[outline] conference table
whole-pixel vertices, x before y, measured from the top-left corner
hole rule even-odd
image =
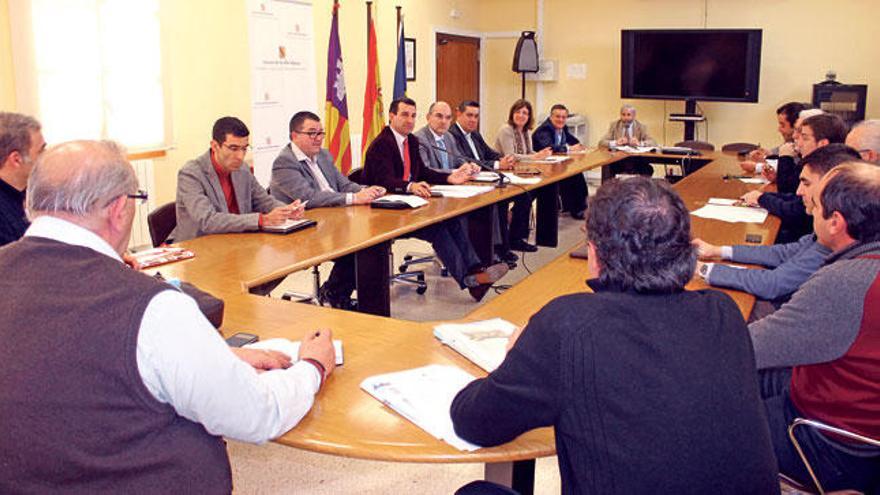
[[[505,483],[525,494],[533,492],[534,459],[555,454],[554,436],[551,427],[533,430],[504,445],[468,452],[460,451],[428,434],[360,389],[361,382],[370,376],[435,364],[455,365],[476,376],[485,376],[482,370],[432,337],[433,322],[413,322],[256,296],[247,292],[250,287],[346,254],[375,249],[394,238],[435,222],[484,208],[516,194],[515,190],[496,190],[468,200],[432,199],[427,207],[412,211],[380,211],[358,207],[310,210],[306,216],[318,220],[318,227],[286,236],[267,234],[234,234],[204,237],[181,244],[197,253],[194,258],[160,268],[164,276],[182,278],[226,300],[224,335],[245,331],[257,334],[263,339],[278,337],[297,339],[318,328],[329,328],[344,344],[345,361],[328,380],[309,414],[295,427],[275,441],[281,444],[315,452],[371,460],[428,463],[486,463],[486,478]],[[489,302],[477,307],[460,321],[474,321],[499,316],[521,326],[548,301],[565,294],[586,291],[587,262],[569,257],[568,251]],[[690,211],[703,206],[710,197],[736,197],[755,186],[722,177],[740,173],[735,156],[715,152],[706,156],[704,167],[675,185]],[[762,224],[733,224],[691,217],[693,234],[715,244],[742,244],[747,234],[760,234],[763,244],[772,244],[779,221],[771,216]],[[612,165],[628,158],[627,154],[594,150],[563,165],[541,165],[542,179],[559,179],[596,167]],[[755,298],[737,291],[728,291],[747,318]],[[705,284],[696,279],[689,284],[690,289],[705,288]]]

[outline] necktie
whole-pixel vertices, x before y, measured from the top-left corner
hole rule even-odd
[[[403,174],[403,181],[410,181],[411,170],[411,166],[410,155],[409,150],[408,137],[404,139],[403,150],[403,161],[404,165]]]
[[[561,146],[563,142],[562,137],[562,132],[557,132],[556,137],[556,146]]]
[[[632,137],[632,124],[628,124],[627,126],[626,124],[626,137],[631,139]]]
[[[449,166],[448,154],[446,151],[445,141],[441,138],[436,140],[437,147],[443,149],[439,153],[440,160],[442,163],[442,168],[447,171],[450,167]]]

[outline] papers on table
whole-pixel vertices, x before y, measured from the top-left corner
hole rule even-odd
[[[754,184],[761,185],[769,183],[767,179],[762,176],[757,176],[753,177],[740,177],[739,180],[745,183],[750,184]]]
[[[509,181],[509,183],[517,185],[523,185],[536,184],[540,182],[541,178],[536,176],[530,177],[524,177],[516,175],[512,173],[504,173],[505,179],[506,177],[506,182]]]
[[[432,185],[431,188],[432,193],[436,192],[442,194],[443,197],[454,198],[470,198],[490,191],[495,188],[492,186],[466,185]]]
[[[295,361],[298,359],[301,341],[294,341],[284,338],[272,338],[243,346],[249,348],[278,351],[288,355]],[[341,340],[334,339],[333,343],[335,351],[335,361],[336,365],[343,365],[343,349]]]
[[[656,147],[642,146],[612,146],[611,149],[617,151],[621,151],[626,153],[637,154],[646,153],[655,151]]]
[[[444,441],[461,451],[471,451],[481,448],[464,440],[455,434],[449,412],[452,401],[457,393],[476,377],[454,366],[430,365],[424,367],[403,371],[373,376],[366,379],[361,383],[361,388],[372,396],[436,438]]]
[[[479,182],[497,182],[499,178],[498,174],[494,172],[486,171],[481,171],[476,175],[471,178],[472,181]]]
[[[402,203],[411,208],[416,208],[429,204],[426,199],[413,195],[389,194],[373,200],[373,203]]]
[[[519,161],[522,163],[534,163],[553,164],[562,163],[566,161],[571,160],[571,156],[561,155],[551,155],[541,160],[525,158]]]
[[[731,223],[763,223],[768,215],[768,211],[762,208],[743,206],[733,206],[738,200],[734,199],[714,198],[710,198],[709,202],[703,207],[691,212],[692,215],[703,218],[719,220]]]
[[[132,254],[140,269],[146,269],[172,262],[191,258],[196,255],[191,251],[180,247],[158,247],[137,252]]]
[[[317,222],[313,220],[305,218],[299,219],[288,219],[283,223],[279,225],[265,226],[267,225],[262,226],[261,230],[272,233],[289,233],[309,227],[317,224]]]
[[[434,334],[436,338],[488,372],[495,370],[505,358],[508,339],[516,329],[515,325],[500,318],[461,324],[441,324],[434,327]]]

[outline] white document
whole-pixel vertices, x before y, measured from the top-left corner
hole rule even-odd
[[[690,213],[698,217],[723,221],[731,223],[756,223],[760,224],[764,222],[768,214],[767,210],[760,208],[740,206],[725,206],[713,204],[709,204]]]
[[[633,154],[638,154],[651,152],[655,150],[655,147],[641,146],[616,146],[612,147],[613,150],[620,151]]]
[[[739,199],[719,198],[710,198],[707,203],[708,204],[712,205],[729,206],[733,206],[737,204],[740,200]]]
[[[506,346],[509,338],[516,330],[516,325],[500,318],[495,318],[489,320],[460,324],[440,324],[434,327],[434,334],[436,338],[488,372],[494,371],[502,362],[506,355]]]
[[[431,191],[441,193],[443,197],[454,198],[470,198],[493,190],[494,186],[464,185],[431,185]]]
[[[538,160],[525,158],[520,160],[520,163],[532,163],[553,164],[562,163],[571,159],[571,156],[561,155],[551,155],[543,159]]]
[[[417,208],[428,204],[427,200],[418,196],[412,195],[391,194],[389,195],[383,196],[374,200],[376,202],[402,202],[413,208]]]
[[[765,178],[761,176],[754,177],[743,177],[738,180],[748,184],[755,184],[760,185],[767,184],[769,181]]]
[[[473,181],[478,182],[497,182],[499,178],[498,173],[486,171],[482,171],[470,179]]]
[[[516,185],[527,185],[536,184],[540,182],[541,178],[536,176],[530,177],[523,177],[516,175],[513,173],[504,173],[505,178],[506,178],[505,182]]]
[[[301,345],[301,341],[294,341],[284,338],[272,338],[243,346],[248,348],[279,351],[291,357],[294,361],[298,361],[299,350]],[[343,348],[341,340],[334,339],[333,342],[335,353],[335,365],[343,365]]]
[[[372,396],[436,438],[444,441],[461,451],[472,451],[481,448],[462,439],[455,434],[450,414],[450,407],[455,395],[476,377],[454,366],[438,365],[430,365],[419,368],[369,377],[361,383],[361,388]]]

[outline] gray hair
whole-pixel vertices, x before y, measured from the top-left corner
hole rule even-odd
[[[880,119],[872,119],[870,120],[865,120],[857,124],[852,128],[851,133],[857,130],[861,130],[858,142],[858,148],[863,150],[867,149],[880,153]]]
[[[113,141],[72,141],[52,147],[39,157],[29,178],[26,196],[28,214],[32,218],[41,213],[65,213],[76,216],[85,217],[105,207],[119,196],[136,192],[138,184],[133,168],[128,162],[123,148]]]
[[[40,123],[32,117],[21,114],[9,112],[0,112],[0,167],[5,162],[9,155],[16,151],[20,153],[28,159],[33,158],[29,156],[29,152],[31,145],[31,133],[41,130]]]
[[[629,104],[623,104],[620,109],[620,113],[622,113],[627,110],[632,111],[633,115],[636,115],[636,109],[633,105]]]

